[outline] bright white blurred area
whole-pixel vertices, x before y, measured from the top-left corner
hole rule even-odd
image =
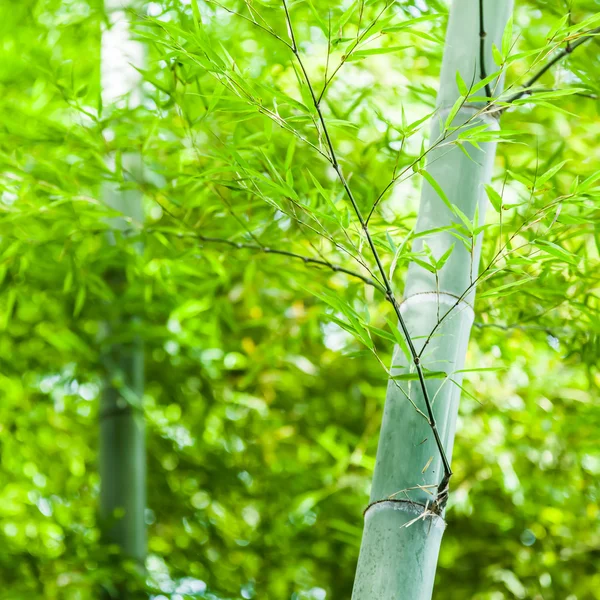
[[[126,9],[128,3],[124,0],[106,0],[106,8],[109,18],[110,26],[105,29],[102,41],[101,60],[102,99],[104,104],[114,104],[118,106],[136,107],[141,103],[141,76],[134,66],[142,67],[144,56],[143,45],[131,39],[129,21]]]

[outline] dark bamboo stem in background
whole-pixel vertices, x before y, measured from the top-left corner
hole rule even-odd
[[[105,371],[105,379],[100,402],[99,423],[100,519],[104,541],[119,552],[108,557],[118,562],[107,573],[104,597],[113,600],[141,600],[148,597],[141,589],[146,555],[146,464],[145,425],[142,405],[144,390],[144,354],[142,338],[134,330],[137,315],[128,313],[123,304],[129,284],[125,266],[118,265],[105,278],[114,292],[115,302],[106,304],[105,327],[102,352]],[[117,52],[116,60],[126,64],[131,63],[130,51],[142,42],[131,42],[127,32],[120,40],[111,35],[111,28],[128,22],[126,11],[128,0],[103,0],[108,21],[101,42],[101,92],[104,105],[109,105],[117,100],[110,92],[110,83],[119,76],[127,85],[127,98],[138,91],[142,79],[131,68],[129,73],[123,74],[114,70],[114,57],[106,55],[106,48]],[[140,189],[121,188],[119,180],[104,183],[102,193],[105,203],[129,218],[143,222],[143,199]],[[141,179],[143,170],[141,158],[138,154],[123,154],[122,160],[127,179],[131,173],[136,181]],[[109,220],[109,228],[114,231],[127,229],[127,219],[122,217]],[[136,566],[136,573],[120,568],[121,561],[128,561]],[[125,333],[123,342],[115,340],[117,334]],[[114,239],[114,234],[108,233],[109,242]]]

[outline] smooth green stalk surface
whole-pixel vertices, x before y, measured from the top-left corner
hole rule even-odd
[[[406,395],[425,413],[424,399],[418,380],[405,377],[415,372],[414,362],[396,347],[392,368],[393,377],[405,376],[389,383],[369,507],[365,514],[365,525],[352,600],[426,600],[431,597],[444,523],[442,516],[435,514],[434,500],[444,473],[441,457],[429,423],[409,402]],[[427,388],[446,455],[451,459],[462,377],[457,371],[463,369],[473,316],[472,307],[482,239],[477,239],[470,250],[448,231],[418,237],[413,250],[419,251],[428,246],[437,260],[454,245],[450,258],[436,275],[415,263],[410,265],[401,310],[425,370],[446,373],[427,380]],[[500,47],[504,29],[512,10],[512,0],[483,0],[485,37],[480,35],[479,0],[454,0],[451,7],[438,98],[438,118],[434,119],[430,141],[435,142],[444,134],[444,124],[460,93],[456,81],[457,70],[465,82],[478,81],[482,72],[491,73],[498,69],[492,58],[492,42]],[[483,222],[487,200],[484,185],[490,182],[495,154],[495,142],[480,143],[480,149],[467,145],[468,157],[455,145],[443,144],[429,153],[427,171],[442,189],[450,202],[472,221]],[[431,185],[424,181],[416,231],[420,233],[461,222],[456,214],[447,207]],[[489,129],[497,129],[497,118],[481,112],[485,104],[465,103],[455,116],[452,126],[476,127],[486,123]],[[500,94],[502,81],[494,81],[489,85],[493,95]],[[445,143],[455,138],[458,133],[446,134]],[[484,69],[479,68],[481,54],[485,62]],[[482,38],[485,47],[479,52]]]
[[[144,378],[143,349],[140,341],[136,340],[130,343],[114,345],[110,348],[106,366],[113,379],[107,381],[102,397],[100,420],[100,467],[101,483],[100,508],[107,539],[119,546],[124,556],[143,562],[145,557],[146,539],[144,516],[146,500],[145,437],[143,416],[138,402],[143,393]]]
[[[118,336],[126,341],[105,344],[104,357],[107,376],[101,402],[100,419],[100,454],[99,465],[101,481],[100,509],[105,539],[119,546],[121,557],[132,559],[142,566],[146,555],[146,529],[144,516],[146,503],[145,427],[141,405],[144,389],[144,356],[142,342],[132,333],[135,323],[135,315],[122,315],[117,321],[106,323],[107,339]],[[130,63],[138,65],[143,57],[143,51],[140,44],[130,39],[127,13],[119,0],[106,0],[110,26],[103,32],[102,47],[102,75],[103,103],[110,109],[111,105],[130,106],[139,102],[139,75]],[[103,197],[105,202],[124,216],[111,220],[111,227],[125,235],[130,225],[128,218],[140,222],[143,217],[142,197],[139,190],[122,190],[117,183],[110,182],[103,187]],[[122,169],[125,178],[139,176],[141,172],[140,158],[133,154],[123,154]],[[110,281],[118,303],[128,284],[124,269],[111,274]],[[119,585],[118,598],[128,597]],[[116,139],[118,148],[127,145]]]

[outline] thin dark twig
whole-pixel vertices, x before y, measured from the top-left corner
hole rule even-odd
[[[321,232],[303,221],[292,211],[293,215],[286,212],[282,211],[287,216],[296,220],[299,226],[301,231],[311,246],[329,267],[334,270],[334,266],[312,243],[306,235],[302,227],[304,225],[319,235],[327,239],[336,247],[344,251],[361,265],[371,276],[376,283],[380,285],[375,276],[360,255],[356,256],[339,244],[324,230]],[[258,245],[263,246],[260,241],[245,224],[234,212],[231,206],[225,199],[223,195],[212,185],[214,191],[221,199],[226,206],[231,215],[238,221],[250,236]],[[199,159],[200,153],[192,134],[191,124],[186,113],[182,109],[182,117],[187,130],[190,141]],[[162,208],[173,218],[177,219],[182,225],[188,226],[183,220],[178,218],[164,207]],[[304,211],[307,212],[305,207],[301,204],[290,198],[288,198],[292,205],[296,205]],[[252,177],[248,177],[256,191],[254,194],[260,196],[260,191],[257,186]],[[251,190],[245,186],[241,185],[242,179],[240,179],[240,190],[253,194]],[[209,132],[223,145],[223,140],[212,130]],[[232,156],[240,168],[245,172],[245,168],[241,165],[235,156]],[[318,219],[314,220],[322,227]],[[351,244],[353,242],[348,238]]]
[[[573,52],[578,47],[594,38],[596,35],[600,34],[600,26],[580,34],[574,42],[568,41],[566,46],[562,49],[547,63],[540,69],[524,84],[522,89],[510,97],[505,101],[509,104],[512,103],[529,93],[531,86],[537,82],[545,73],[561,60]]]
[[[278,115],[264,106],[256,99],[251,95],[234,79],[221,67],[220,73],[225,79],[227,84],[222,81],[220,77],[212,72],[208,72],[223,85],[228,88],[241,97],[245,97],[248,102],[257,108],[260,113],[268,117],[280,127],[293,134],[299,139],[310,146],[327,160],[330,158],[318,147],[303,136]],[[192,61],[203,68],[205,67],[201,62],[174,38],[171,33],[160,24],[158,24],[166,35],[171,39],[175,47]],[[285,46],[291,49],[291,46],[283,40]],[[235,15],[241,16],[246,19],[248,18],[229,10]],[[277,39],[280,39],[277,35]]]
[[[478,276],[464,291],[457,299],[455,303],[440,318],[427,337],[421,349],[419,356],[422,356],[433,337],[435,333],[450,314],[463,302],[466,297],[488,273],[492,267],[501,256],[504,251],[508,248],[510,244],[523,230],[537,222],[536,217],[548,211],[566,198],[561,196],[560,198],[541,208],[532,215],[532,220],[523,222],[510,237],[499,249],[487,265]],[[514,250],[516,250],[529,244],[525,243]]]
[[[543,93],[559,91],[559,88],[536,88],[528,90],[527,94],[532,95],[538,93]],[[593,100],[597,100],[600,98],[597,94],[581,92],[577,92],[571,95],[589,99]]]
[[[230,215],[239,223],[253,241],[258,245],[262,247],[264,246],[257,236],[254,234],[241,217],[238,216],[229,202],[224,196],[218,189],[215,185],[209,185],[214,191],[215,193],[222,201]]]
[[[480,80],[486,79],[485,58],[485,43],[486,33],[484,23],[484,13],[483,4],[484,0],[479,0],[479,22],[480,26],[479,37],[480,37],[479,52]],[[492,94],[489,83],[485,83],[485,88],[486,96],[490,99]]]
[[[322,259],[328,264],[331,265],[331,263],[326,257],[321,250],[312,241],[309,236],[304,229],[304,222],[297,216],[296,211],[296,207],[293,201],[290,200],[291,210],[295,217],[296,221],[298,225],[298,230],[318,256]]]
[[[261,24],[255,20],[253,12],[249,4],[247,2],[246,5],[252,15],[252,19],[243,14],[233,10],[214,0],[205,0],[208,2],[213,4],[217,6],[228,13],[239,17],[248,22],[272,36],[279,41],[285,45],[289,47],[289,44],[274,31],[270,26],[266,26]]]
[[[185,233],[181,232],[173,232],[159,228],[148,228],[143,231],[150,233],[157,232],[167,235],[172,234],[179,238],[193,238],[205,243],[213,243],[227,245],[236,249],[245,249],[262,252],[263,253],[284,256],[300,260],[306,264],[324,267],[336,273],[343,273],[352,277],[358,279],[385,294],[386,290],[381,285],[370,278],[359,273],[334,264],[328,261],[318,259],[288,251],[265,246],[261,244],[255,244],[238,242],[228,239],[202,235],[191,231]]]
[[[558,339],[558,336],[555,331],[547,327],[542,326],[513,324],[509,325],[497,323],[490,323],[474,322],[473,326],[478,329],[491,328],[499,329],[505,331],[511,331],[515,330],[526,331],[536,331],[543,332]]]
[[[432,430],[443,465],[444,471],[444,476],[438,487],[439,507],[442,511],[447,495],[448,483],[452,472],[437,426],[425,380],[424,374],[420,359],[400,310],[400,305],[396,298],[379,255],[361,211],[340,166],[319,102],[299,52],[286,0],[282,0],[291,41],[292,51],[302,72],[318,116],[330,155],[331,163],[340,181],[358,219],[378,268],[385,290],[386,299],[390,302],[394,310],[410,351],[418,376],[427,411],[427,419]]]
[[[320,104],[329,86],[339,71],[343,66],[347,59],[374,26],[377,23],[381,16],[393,3],[387,3],[376,17],[368,24],[363,32],[357,31],[357,37],[340,62],[336,67],[330,77],[326,80],[323,88],[318,97],[318,103]],[[361,21],[362,19],[362,7],[361,9]]]
[[[250,249],[259,250],[265,253],[287,256],[301,260],[306,264],[312,264],[326,267],[335,272],[340,272],[357,278],[385,294],[386,290],[377,280],[376,277],[371,278],[354,271],[339,266],[324,258],[318,259],[295,253],[265,246],[237,215],[234,212],[231,206],[213,185],[213,190],[221,199],[232,216],[236,219],[255,242],[255,244],[240,243],[232,240],[201,235],[193,231],[189,231],[184,237],[194,237],[202,241],[226,244],[239,249]],[[190,229],[186,222],[171,211],[156,198],[155,200],[164,212],[177,221],[183,226]],[[315,230],[302,221],[298,220],[298,222]],[[365,264],[363,266],[373,275]],[[179,238],[184,236],[178,234]]]
[[[429,155],[435,149],[444,145],[448,136],[448,130],[439,138],[434,142],[414,160],[409,164],[398,174],[393,174],[392,178],[386,185],[378,195],[369,212],[365,221],[368,224],[374,213],[387,192],[400,180],[400,184],[406,181],[415,175],[415,172],[410,172],[416,164]],[[483,108],[467,120],[463,125],[467,125],[487,109]],[[445,154],[434,159],[430,159],[428,165],[430,165],[445,156]],[[400,179],[407,173],[409,173],[405,179]]]
[[[367,226],[380,203],[389,189],[393,187],[400,178],[406,173],[413,169],[413,166],[419,162],[445,140],[446,134],[437,141],[433,143],[416,159],[408,165],[399,173],[394,172],[390,181],[389,181],[378,195],[370,209],[365,221]],[[411,177],[415,173],[411,173],[407,179]]]

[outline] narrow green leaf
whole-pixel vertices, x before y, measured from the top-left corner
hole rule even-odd
[[[466,100],[466,96],[460,96],[455,102],[453,106],[449,112],[444,125],[444,129],[446,130],[450,128],[454,119],[463,105]]]
[[[502,55],[504,59],[508,57],[511,47],[512,43],[513,25],[513,17],[512,14],[508,21],[503,34],[502,43]]]
[[[389,235],[389,231],[386,231],[386,237],[392,251],[395,252],[396,252],[396,246],[390,234]]]
[[[460,72],[457,69],[456,76],[456,81],[458,90],[461,96],[466,97],[467,97],[468,93],[468,89],[464,81],[461,76]]]
[[[73,315],[74,317],[78,317],[84,305],[86,297],[86,289],[84,285],[78,288],[77,292],[74,306]]]
[[[436,270],[435,266],[422,260],[415,257],[413,257],[413,261],[420,266],[425,269],[429,272],[433,274],[435,274]]]
[[[412,46],[394,46],[392,47],[385,47],[372,49],[360,50],[355,51],[347,57],[347,61],[358,61],[370,56],[386,54],[398,52]]]
[[[431,174],[425,170],[421,170],[420,173],[434,190],[442,201],[450,210],[454,212],[453,206],[450,202],[445,193],[441,187]]]
[[[453,250],[455,246],[455,243],[453,243],[436,262],[436,268],[439,270],[437,271],[441,270],[451,255]]]
[[[408,28],[412,28],[412,26],[419,23],[438,19],[443,17],[442,13],[432,13],[432,14],[414,18],[402,22],[392,26],[383,28],[381,33],[393,33],[397,32],[402,31]]]
[[[6,305],[0,321],[0,329],[5,330],[8,326],[11,320],[16,302],[17,298],[17,291],[15,287],[11,287],[8,292],[8,295]]]
[[[198,1],[196,0],[191,0],[192,12],[195,28],[197,32],[199,32],[202,21],[201,15],[199,10]]]
[[[286,171],[289,170],[292,164],[296,146],[296,140],[297,140],[296,136],[292,136],[286,152],[286,155],[284,165]]]
[[[568,161],[569,160],[564,160],[556,165],[540,176],[536,180],[536,188],[540,188],[555,175],[559,172]]]
[[[453,205],[452,209],[455,215],[459,217],[462,222],[469,233],[472,234],[474,227],[473,222],[465,215],[463,211],[459,209],[457,205]]]
[[[492,82],[499,77],[502,73],[503,69],[502,68],[490,74],[485,78],[475,83],[474,84],[471,89],[471,95],[475,94],[478,91],[484,88],[488,84]]]
[[[358,4],[358,0],[355,0],[341,16],[338,21],[334,23],[332,28],[334,32],[341,32],[348,21],[349,21],[356,9]]]
[[[414,372],[415,373],[405,373],[397,375],[392,376],[391,379],[395,380],[406,381],[412,381],[419,380],[418,373]],[[442,379],[447,377],[447,373],[443,371],[423,371],[424,379]],[[405,367],[404,365],[393,365],[392,368]]]
[[[514,281],[497,287],[490,290],[488,290],[480,295],[480,298],[492,297],[496,296],[499,297],[503,296],[508,295],[516,290],[514,289],[531,281],[533,277],[526,277],[526,278]]]
[[[569,252],[560,246],[552,242],[545,240],[538,240],[535,245],[541,246],[544,251],[553,256],[576,267],[578,263],[578,257],[575,255]]]
[[[504,63],[503,57],[500,51],[496,45],[497,44],[492,44],[492,56],[496,65],[500,66]]]

